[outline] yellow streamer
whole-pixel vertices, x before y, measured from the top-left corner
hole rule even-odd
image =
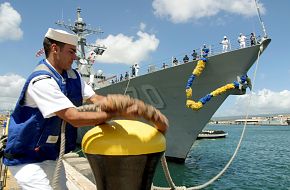
[[[192,75],[193,74],[197,76],[199,76],[201,74],[205,67],[206,62],[202,60],[199,60],[197,64],[197,65],[193,71]]]
[[[187,90],[186,88],[186,99],[187,97],[186,105],[187,107],[192,109],[194,110],[198,110],[203,107],[203,103],[201,101],[195,102],[194,100],[190,100],[192,97],[192,88],[188,88]],[[210,93],[211,96],[215,97],[224,93],[228,90],[234,89],[235,88],[234,83],[230,83],[218,88]],[[205,66],[206,62],[202,60],[199,60],[195,68],[192,73],[193,75],[198,76],[200,75],[205,68]],[[206,102],[207,101],[211,100],[209,99],[204,102],[205,104]],[[247,81],[249,80],[251,79],[247,79]],[[206,98],[205,96],[204,98]]]
[[[187,107],[192,109],[194,110],[198,110],[203,107],[203,106],[202,102],[198,101],[199,102],[192,101],[194,100],[189,100],[189,99],[192,95],[192,89],[190,88],[188,89],[186,89],[186,95],[188,100],[186,101],[186,105]],[[233,83],[232,83],[225,85],[211,92],[210,94],[215,97],[222,94],[223,92],[224,94],[227,90],[234,89],[235,87]]]
[[[186,88],[186,95],[187,99],[191,98],[192,96],[192,88],[188,88],[187,90]]]
[[[190,108],[194,110],[200,110],[198,109],[202,108],[203,104],[200,102],[196,102],[192,100],[188,100],[186,101],[186,105],[189,109]]]
[[[217,89],[210,93],[210,94],[214,96],[214,97],[226,92],[228,90],[236,88],[235,87],[233,83],[232,83],[225,85]]]

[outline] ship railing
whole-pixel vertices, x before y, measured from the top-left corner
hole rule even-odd
[[[192,54],[192,50],[177,55],[173,55],[172,57],[165,59],[161,60],[160,63],[156,64],[151,64],[143,65],[143,68],[141,68],[140,73],[149,73],[168,68],[173,67],[180,64],[184,64],[184,63],[183,59],[186,54],[189,58],[189,62],[193,61],[193,59],[191,55]],[[209,50],[208,57],[214,56],[217,55],[228,52],[234,51],[240,49],[240,44],[239,44],[237,39],[233,40],[229,40],[229,46],[226,52],[224,51],[223,50],[222,44],[219,43],[206,45]],[[203,46],[199,46],[201,47],[193,49],[197,52],[197,59],[201,57],[202,56],[202,52]],[[247,35],[246,42],[246,47],[250,47],[251,46],[250,35]],[[262,39],[261,36],[256,36],[256,44],[260,43]],[[178,64],[173,64],[173,60],[175,58],[178,60]]]
[[[186,54],[189,58],[189,62],[193,61],[193,59],[191,55],[192,54],[192,50],[178,54],[172,56],[158,61],[160,63],[153,63],[144,65],[143,64],[139,70],[139,76],[145,74],[150,73],[169,68],[182,64],[184,64],[184,63],[183,59]],[[229,42],[229,46],[226,52],[222,50],[224,49],[223,48],[222,44],[218,43],[214,44],[206,44],[206,46],[209,50],[208,57],[209,57],[233,51],[240,49],[240,43],[239,45],[238,40],[237,38],[232,40],[230,38]],[[202,53],[203,45],[199,47],[194,49],[196,51],[197,55],[197,59],[199,59],[202,55]],[[246,47],[250,47],[251,46],[250,35],[246,35]],[[262,39],[262,37],[260,36],[256,36],[256,44],[257,44],[261,43]],[[178,61],[177,65],[176,63],[174,65],[173,60],[175,57]],[[132,71],[128,71],[129,74]],[[130,78],[135,78],[131,76],[130,76]],[[126,80],[128,79],[122,79],[124,80],[122,81]],[[119,81],[117,80],[117,82],[121,82]]]

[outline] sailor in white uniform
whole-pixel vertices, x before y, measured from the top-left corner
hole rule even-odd
[[[135,76],[138,76],[138,74],[140,67],[137,62],[135,65],[134,63],[135,72]]]
[[[246,38],[248,37],[244,36],[241,32],[239,38],[238,36],[238,41],[240,45],[240,48],[245,48],[246,46]]]
[[[228,50],[229,45],[229,41],[225,35],[224,38],[221,42],[222,46],[222,52],[227,52]]]

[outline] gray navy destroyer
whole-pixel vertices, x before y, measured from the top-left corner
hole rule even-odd
[[[112,94],[126,94],[132,97],[140,99],[149,104],[153,105],[166,115],[169,120],[170,127],[166,135],[167,142],[166,157],[174,159],[177,161],[184,161],[188,153],[199,134],[209,121],[218,108],[219,108],[229,95],[240,95],[245,94],[247,85],[240,83],[239,88],[228,90],[214,97],[204,105],[201,109],[195,110],[189,109],[186,105],[187,100],[185,87],[193,70],[197,65],[199,60],[194,60],[187,63],[179,64],[171,67],[158,69],[153,65],[149,66],[148,73],[134,77],[129,77],[128,79],[112,83],[110,77],[106,77],[102,72],[94,72],[86,51],[87,46],[91,47],[93,55],[101,55],[105,51],[107,47],[96,45],[87,45],[85,36],[91,33],[98,33],[102,31],[85,28],[86,24],[81,17],[81,9],[77,8],[77,18],[74,24],[66,24],[62,21],[55,23],[72,31],[79,36],[79,44],[80,54],[77,63],[77,68],[86,82],[90,83],[97,94],[103,95]],[[232,47],[230,51],[221,53],[210,49],[208,56],[206,58],[206,65],[201,74],[192,81],[192,99],[197,100],[225,85],[239,80],[241,76],[245,76],[251,67],[266,48],[271,40],[265,35],[259,39],[257,44],[243,48],[234,48]],[[79,141],[89,128],[79,129]]]

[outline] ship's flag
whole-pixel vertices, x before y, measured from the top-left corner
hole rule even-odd
[[[38,57],[45,53],[44,48],[41,48],[41,49],[37,51],[35,56]]]

